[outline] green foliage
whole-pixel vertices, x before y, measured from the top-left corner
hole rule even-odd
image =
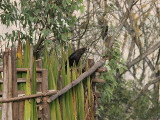
[[[78,10],[84,11],[83,10],[83,1],[81,0],[61,0],[59,1],[55,0],[49,1],[51,0],[33,0],[35,1],[21,0],[21,2],[20,3],[15,1],[13,3],[9,0],[2,0],[0,3],[0,7],[1,13],[0,15],[1,23],[7,26],[16,25],[16,26],[22,28],[19,30],[13,30],[11,34],[7,33],[3,36],[4,37],[0,36],[3,40],[8,40],[13,42],[20,39],[21,40],[26,39],[30,41],[33,45],[33,40],[38,40],[45,37],[45,41],[50,40],[49,37],[54,35],[53,39],[63,42],[66,42],[69,36],[70,31],[74,24],[76,20],[76,16],[72,13]],[[23,31],[28,31],[26,32],[21,32]]]
[[[108,114],[109,114],[108,112],[112,112],[114,111],[110,111],[108,110],[112,110],[116,109],[116,106],[109,106],[109,107],[107,106],[111,104],[113,99],[114,99],[115,95],[114,95],[116,90],[117,90],[120,84],[116,79],[116,74],[117,76],[118,72],[122,73],[123,72],[125,68],[121,63],[121,62],[123,59],[121,58],[120,49],[120,45],[121,43],[117,41],[116,41],[113,46],[112,49],[109,54],[111,55],[111,59],[106,61],[105,66],[106,66],[108,71],[105,73],[104,73],[101,75],[102,79],[106,80],[105,84],[100,84],[98,85],[102,92],[102,97],[100,99],[100,105],[99,109],[98,114],[100,117],[100,119],[103,119],[109,116]],[[113,113],[112,115],[114,116]],[[111,119],[113,119],[112,117]],[[107,111],[107,114],[106,112]]]
[[[43,67],[47,69],[48,71],[48,81],[49,89],[55,89],[55,90],[57,89],[56,80],[57,79],[56,76],[58,76],[58,72],[54,72],[56,71],[54,70],[58,71],[59,68],[56,61],[57,61],[58,58],[55,55],[54,50],[51,57],[51,59],[48,54],[46,44],[45,46],[44,56],[43,63]],[[59,101],[57,98],[56,100],[50,103],[50,108],[51,120],[55,119],[60,120],[62,119],[61,116]]]
[[[100,89],[102,93],[102,97],[99,100],[100,104],[99,109],[97,113],[99,116],[99,120],[103,120],[107,118],[107,119],[112,120],[154,120],[158,118],[159,117],[160,109],[159,105],[155,106],[153,105],[153,101],[154,95],[148,91],[140,97],[129,107],[132,107],[128,110],[129,101],[134,98],[139,94],[139,89],[136,88],[134,83],[129,80],[125,81],[122,77],[116,78],[116,75],[119,74],[123,73],[127,68],[123,65],[125,61],[121,58],[120,51],[120,43],[116,42],[113,47],[111,52],[112,58],[110,61],[106,61],[106,65],[108,70],[108,72],[104,73],[101,77],[106,80],[106,84],[100,84],[98,85],[99,91]]]
[[[44,68],[48,69],[48,73],[49,81],[48,86],[49,84],[49,89],[58,89],[58,90],[63,88],[67,85],[69,84],[78,77],[78,75],[82,73],[82,63],[80,64],[81,70],[79,74],[76,67],[77,66],[70,68],[68,58],[69,54],[72,54],[72,50],[70,45],[68,48],[68,50],[64,50],[64,48],[61,49],[61,52],[58,56],[57,51],[53,50],[52,51],[51,55],[50,57],[47,50],[47,46],[45,45],[44,53],[43,66]],[[82,82],[76,86],[68,91],[63,95],[58,98],[54,101],[50,103],[50,107],[51,117],[52,120],[62,120],[60,119],[67,120],[84,120],[85,118],[86,113],[85,112],[85,100],[84,93],[85,88],[84,87],[83,82]],[[65,69],[65,68],[67,64],[67,69]],[[71,71],[72,68],[72,73]]]

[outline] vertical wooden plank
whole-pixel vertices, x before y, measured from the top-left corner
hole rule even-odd
[[[16,61],[16,48],[14,47],[12,47],[11,52],[11,56],[12,70],[12,87],[13,85],[12,92],[12,97],[17,97],[18,96],[17,83],[17,76]],[[13,110],[12,112],[13,114],[13,120],[18,120],[18,102],[13,102],[13,108],[12,106]]]
[[[9,78],[8,73],[9,75],[8,66],[8,49],[6,49],[3,55],[3,81],[4,79],[3,84],[3,93],[2,97],[3,99],[7,99],[8,95],[8,82]],[[7,103],[3,103],[2,106],[2,120],[8,120],[7,116],[8,110],[8,104]]]
[[[12,70],[11,57],[11,50],[9,50],[8,64],[9,68],[8,69],[9,73],[8,86],[8,98],[12,98]],[[8,120],[13,120],[12,106],[12,102],[9,102],[8,105]]]
[[[38,60],[36,60],[36,68],[42,68],[42,60],[40,59]],[[42,91],[41,87],[42,89],[41,84],[41,83],[37,83],[37,90],[38,92]],[[36,77],[39,78],[43,77],[42,76],[42,73],[36,73]]]
[[[42,60],[40,59],[38,60],[36,60],[36,68],[42,68]],[[42,84],[43,83],[37,83],[37,92],[41,92],[42,90],[42,86],[41,88]],[[42,119],[42,109],[41,111],[40,107],[38,107],[38,112],[37,110],[38,114],[38,118],[41,119]],[[42,78],[42,73],[38,72],[36,74],[36,78]],[[42,103],[38,103],[40,104]],[[40,100],[41,100],[41,99],[40,98]],[[41,105],[41,106],[42,106],[43,105]]]
[[[24,120],[24,106],[25,102],[24,101],[20,101],[18,104],[19,106],[18,111],[19,109],[18,119],[20,120]]]
[[[46,120],[50,120],[50,108],[48,103],[47,102],[48,97],[47,99],[47,97],[43,97],[43,111],[42,109],[43,119]],[[47,70],[43,70],[42,73],[42,78],[43,76],[42,81],[42,92],[45,93],[48,91],[48,74]]]
[[[43,60],[40,59],[36,60],[36,68],[42,68],[42,61]]]

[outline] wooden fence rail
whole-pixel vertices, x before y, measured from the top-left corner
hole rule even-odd
[[[3,67],[0,67],[0,73],[4,72],[3,73],[3,78],[0,78],[0,84],[3,84],[3,90],[4,91],[0,92],[0,97],[1,95],[0,101],[2,104],[0,107],[2,107],[2,120],[23,120],[24,116],[24,106],[24,102],[20,102],[28,99],[37,98],[37,100],[38,116],[39,120],[50,120],[50,112],[49,103],[50,103],[60,96],[64,94],[82,81],[87,77],[93,75],[92,79],[91,79],[93,83],[92,86],[94,94],[95,95],[97,94],[98,97],[100,96],[100,93],[96,93],[95,88],[96,90],[96,86],[95,83],[104,83],[105,81],[106,80],[100,79],[96,79],[94,74],[96,71],[100,73],[103,72],[107,72],[106,68],[102,67],[104,65],[105,61],[106,60],[101,60],[95,64],[93,59],[90,63],[94,63],[89,67],[91,67],[89,70],[80,75],[77,79],[73,81],[62,89],[58,91],[56,90],[48,90],[48,72],[46,69],[42,69],[42,61],[37,59],[36,64],[36,72],[37,76],[36,80],[37,84],[37,93],[35,94],[30,95],[26,96],[25,95],[24,91],[21,91],[17,89],[17,85],[20,83],[26,83],[26,78],[17,78],[17,73],[21,73],[26,72],[29,70],[31,74],[30,78],[32,82],[33,61],[33,48],[31,45],[30,50],[30,68],[17,68],[16,65],[16,50],[14,47],[10,50],[11,49],[6,49],[3,55]]]
[[[37,67],[40,67],[36,69],[37,76],[36,81],[37,79],[37,94],[26,96],[25,96],[24,92],[18,90],[17,88],[17,84],[20,83],[24,83],[26,82],[26,78],[17,78],[17,72],[23,73],[21,72],[27,72],[27,70],[29,70],[31,74],[31,78],[29,79],[32,79],[33,61],[33,50],[32,46],[30,52],[30,59],[31,63],[30,64],[30,68],[16,68],[16,49],[13,47],[11,50],[7,48],[3,54],[3,69],[1,66],[0,71],[1,72],[3,72],[3,78],[0,79],[0,83],[3,84],[3,91],[0,95],[2,95],[2,98],[0,98],[0,102],[2,103],[2,120],[23,120],[24,116],[23,112],[24,110],[22,106],[23,106],[24,106],[24,102],[19,102],[24,100],[33,98],[42,97],[42,108],[44,108],[40,111],[39,119],[48,120],[50,115],[48,111],[49,110],[49,106],[44,98],[48,98],[47,96],[53,95],[57,93],[57,91],[55,90],[48,90],[48,73],[46,69],[42,69],[42,66],[41,61],[38,61]],[[20,110],[21,108],[22,107],[22,110]]]

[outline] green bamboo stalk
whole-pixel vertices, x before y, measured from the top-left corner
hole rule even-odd
[[[33,73],[32,86],[32,94],[36,94],[37,85],[36,78],[36,61],[34,58],[33,65]],[[38,120],[37,111],[36,101],[37,100],[33,99],[31,101],[31,120]]]
[[[58,72],[57,72],[59,68],[58,65],[58,58],[55,53],[56,52],[52,53],[52,56],[50,60],[46,47],[45,50],[45,55],[46,53],[45,58],[46,56],[45,60],[47,61],[44,61],[46,66],[44,66],[48,69],[48,73],[49,79],[48,78],[49,89],[57,89],[58,74]],[[55,101],[54,101],[50,104],[51,116],[51,120],[60,120],[62,119],[61,116],[59,101],[57,98]],[[56,78],[57,80],[55,80]]]
[[[57,83],[59,75],[59,62],[58,57],[55,51],[55,50],[52,51],[51,60],[52,67],[54,75],[55,80],[54,78],[56,86],[57,86]]]
[[[72,49],[72,45],[70,43],[69,45],[68,52],[68,56],[69,56],[73,53]]]
[[[24,120],[31,120],[31,102],[30,104],[29,100],[25,100],[25,105],[24,116]],[[26,86],[25,95],[31,95],[31,88],[30,81],[30,77],[29,68],[27,71],[26,82]]]
[[[23,64],[22,57],[22,45],[21,41],[18,41],[18,45],[16,55],[17,61],[16,62],[17,68],[22,68]],[[23,90],[22,85],[23,87],[24,83],[20,83],[18,86],[18,90]],[[17,78],[22,78],[22,73],[17,73]]]
[[[27,75],[26,73],[22,73],[22,78],[26,78],[26,84],[24,83],[21,84],[21,90],[25,90],[25,95],[31,95],[31,91],[30,78],[29,67],[30,69],[30,45],[28,40],[26,40],[26,44],[24,50],[24,62],[23,66],[24,68],[28,68]],[[30,120],[31,118],[31,102],[30,104],[29,100],[25,100],[24,115],[24,120]]]
[[[77,97],[76,93],[78,92],[78,87],[74,87],[73,90],[72,95],[73,93],[73,101],[74,115],[74,119],[77,120],[77,104],[76,103],[78,102],[76,98]],[[72,72],[72,79],[75,80],[76,80],[77,76],[77,72],[76,67],[77,66],[73,67]]]
[[[56,108],[56,112],[57,120],[61,120],[61,115],[59,102],[58,98],[53,102],[55,102]],[[57,89],[55,82],[55,80],[53,71],[52,67],[54,66],[51,66],[50,69],[52,77],[53,82],[52,80],[53,86],[52,84],[52,89]],[[54,120],[54,118],[51,118],[51,120],[53,119]]]
[[[52,53],[51,61],[50,70],[52,77],[52,82],[53,86],[52,84],[51,89],[57,89],[58,74],[59,72],[58,73],[59,69],[58,64],[59,64],[57,55],[56,54],[54,50]],[[55,101],[56,108],[56,112],[57,120],[61,120],[62,119],[61,117],[60,106],[58,97]],[[52,118],[50,119],[52,120]]]
[[[26,40],[26,43],[24,47],[24,58],[23,67],[26,68],[30,68],[30,45],[28,40]],[[26,83],[21,83],[21,90],[25,90],[26,85],[24,84]],[[26,73],[22,73],[22,78],[26,78]]]
[[[71,120],[71,118],[70,105],[69,92],[67,92],[67,93],[63,95],[62,103],[63,101],[62,105],[63,104],[63,119],[66,120],[64,119],[69,120]],[[62,70],[61,74],[62,72],[63,82],[63,87],[65,87],[68,83],[68,81],[65,68],[65,62],[67,59],[68,58],[67,55],[63,50],[63,47],[62,49]],[[66,117],[65,119],[64,117],[65,115]]]
[[[47,47],[45,44],[44,55],[43,64],[43,68],[46,68],[48,71],[48,86],[50,90],[52,86],[53,85],[52,81],[52,77],[49,65],[50,61],[49,62],[49,57],[47,49]],[[50,111],[51,119],[54,118],[56,120],[57,120],[55,106],[55,101],[54,101],[50,103]]]
[[[62,51],[62,68],[61,72],[62,76],[63,80],[62,78],[63,82],[63,86],[61,87],[65,87],[66,85],[66,78],[65,65],[65,55],[63,54],[65,54],[63,50]],[[62,96],[62,102],[63,116],[63,120],[69,120],[68,114],[66,113],[68,113],[66,103],[65,105],[66,101],[66,94]]]
[[[73,115],[74,111],[73,106],[73,102],[72,98],[73,100],[72,95],[72,90],[70,90],[65,94],[67,94],[67,98],[68,106],[67,110],[71,109],[70,110],[70,120],[74,120],[74,113]],[[69,65],[69,61],[67,58],[67,86],[70,82],[71,84],[71,77]]]
[[[77,117],[78,115],[78,120],[84,120],[85,116],[84,103],[84,91],[83,82],[82,82],[76,86],[78,86],[77,93],[77,95],[78,99],[77,97],[78,101],[78,112]],[[82,74],[82,61],[80,61],[80,74]],[[77,75],[78,77],[78,74]]]

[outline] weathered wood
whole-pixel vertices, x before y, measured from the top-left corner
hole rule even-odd
[[[101,98],[102,96],[101,92],[97,92],[93,93],[95,94],[97,98]]]
[[[103,79],[92,79],[92,82],[97,83],[104,83],[107,82]]]
[[[37,82],[37,91],[42,91],[42,87],[41,86],[42,86],[42,83],[41,83],[42,82],[42,73],[41,72],[37,72],[37,74],[36,74],[36,78],[38,80],[38,79],[41,79],[41,82]],[[39,69],[42,69],[42,60],[40,59],[39,60],[36,60],[36,69],[40,68]],[[37,109],[37,112],[38,112],[38,118],[41,118],[42,119],[42,114],[44,114],[42,113],[42,110]],[[37,103],[37,104],[41,104],[41,103]],[[39,98],[36,98],[39,99]],[[42,100],[42,99],[41,100]],[[42,102],[42,101],[41,101]]]
[[[27,72],[28,68],[17,68],[17,72]],[[36,72],[41,72],[45,69],[39,68],[38,68],[37,67]],[[3,72],[3,68],[1,66],[0,68],[0,72]]]
[[[61,90],[56,94],[52,96],[48,99],[48,103],[52,102],[54,100],[65,93],[76,85],[78,84],[87,77],[89,76],[97,70],[97,68],[101,67],[103,64],[104,66],[105,60],[101,60],[95,64],[87,71],[80,75],[77,79],[73,81]]]
[[[9,75],[8,84],[8,99],[12,98],[12,93],[13,89],[12,84],[12,69],[11,56],[11,50],[9,50],[9,54],[8,59],[9,57],[8,62],[9,69],[8,67],[9,74],[7,75]],[[12,102],[11,102],[9,103],[8,104],[8,120],[13,120],[13,115],[12,106]]]
[[[18,90],[18,96],[20,97],[21,96],[25,96],[25,91]],[[2,90],[1,92],[0,90],[0,96],[3,94]],[[36,92],[39,93],[43,93],[41,92]],[[51,92],[50,89],[49,92]],[[1,96],[0,98],[1,100]]]
[[[36,68],[38,69],[42,69],[42,60],[40,59],[38,60],[36,60]],[[42,81],[42,73],[38,72],[37,71],[36,77],[37,81],[40,77]],[[37,85],[37,91],[42,91],[41,83],[38,82]]]
[[[7,48],[3,55],[3,71],[4,69],[3,76],[3,81],[4,79],[3,86],[3,97],[1,98],[6,99],[8,98],[8,85],[9,77],[8,62],[8,53],[9,55],[8,50]],[[8,116],[7,118],[8,114],[8,104],[7,103],[3,103],[2,106],[2,120],[8,120]]]
[[[36,103],[41,103],[42,101],[42,99],[40,98],[36,98]]]
[[[47,97],[43,97],[43,111],[42,109],[43,119],[46,120],[50,120],[50,108],[48,103],[47,102],[48,97],[47,99]],[[48,74],[47,70],[43,70],[42,75],[43,78],[42,83],[42,92],[45,94],[48,90]]]
[[[20,83],[25,83],[26,82],[26,78],[17,78],[17,82]],[[36,78],[37,82],[40,83],[42,82],[42,78]],[[1,77],[0,82],[1,83],[3,83],[3,79]],[[15,70],[16,72],[16,69]]]
[[[17,101],[22,101],[28,99],[36,98],[40,97],[44,97],[56,94],[58,92],[55,90],[49,90],[51,91],[47,91],[44,93],[39,93],[26,96],[17,97],[6,99],[2,98],[4,99],[0,99],[0,102],[5,103]]]
[[[17,68],[16,61],[16,51],[15,47],[12,47],[11,52],[11,56],[12,70],[12,87],[13,85],[12,93],[12,97],[18,97],[17,82],[17,71],[16,66]],[[13,102],[13,108],[12,106],[13,110],[13,120],[18,120],[18,114],[19,116],[18,109],[18,102]]]
[[[27,72],[28,68],[17,68],[17,72]],[[37,67],[36,72],[41,72],[45,69],[38,68]]]
[[[42,68],[42,61],[43,60],[40,59],[36,60],[36,68]]]
[[[90,58],[88,60],[88,67],[91,68],[94,64],[94,59]]]
[[[107,68],[105,67],[101,67],[96,71],[102,73],[103,72],[107,72]]]
[[[25,91],[20,91],[19,89],[18,94],[19,95],[24,94],[25,96]],[[0,91],[0,95],[4,94],[2,93],[4,92]]]

